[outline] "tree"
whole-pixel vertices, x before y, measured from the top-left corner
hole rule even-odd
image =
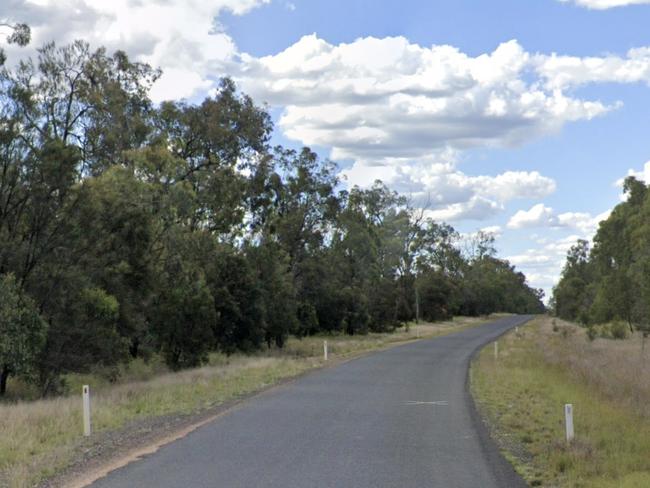
[[[11,23],[7,21],[0,21],[0,27],[10,28],[10,33],[6,38],[7,43],[11,44],[15,44],[22,47],[26,46],[31,41],[31,29],[27,24],[21,23]],[[0,47],[0,66],[4,65],[6,61],[6,52]]]
[[[247,247],[246,252],[251,268],[256,271],[258,285],[260,292],[262,314],[260,318],[264,332],[264,339],[269,349],[273,343],[278,347],[283,347],[289,335],[297,332],[298,327],[296,294],[288,256],[274,243],[265,242],[256,247]]]
[[[645,184],[633,177],[627,177],[624,184],[627,199],[615,207],[608,218],[601,223],[594,239],[593,249],[589,249],[587,241],[581,241],[569,251],[561,279],[554,291],[555,312],[561,317],[573,320],[577,319],[586,324],[602,323],[619,320],[627,323],[631,331],[640,330],[645,336],[650,328],[650,311],[648,307],[650,296],[650,248],[648,244],[650,237],[650,194]]]
[[[47,326],[44,320],[40,317],[32,300],[21,291],[16,282],[15,277],[11,274],[0,275],[0,396],[4,396],[7,386],[7,380],[10,375],[15,375],[28,377],[36,371],[37,357],[44,343]]]
[[[60,391],[65,373],[102,371],[113,379],[121,363],[159,353],[173,370],[201,365],[213,350],[229,353],[283,345],[289,336],[324,332],[356,334],[396,329],[415,318],[416,290],[420,291],[424,317],[432,319],[463,313],[530,310],[540,305],[539,296],[509,264],[496,258],[490,237],[479,235],[467,253],[460,247],[458,234],[448,225],[428,220],[404,198],[379,181],[368,188],[341,189],[335,164],[306,147],[298,150],[269,147],[273,127],[269,113],[225,78],[213,95],[197,103],[175,102],[151,103],[149,90],[161,71],[130,60],[124,52],[109,53],[78,41],[60,47],[50,42],[38,50],[37,57],[0,70],[0,276],[13,275],[12,295],[47,324],[44,341],[33,346],[29,375],[37,376],[44,394]],[[26,29],[17,27],[11,42],[26,43]],[[19,366],[4,368],[19,374]]]
[[[169,277],[169,281],[158,296],[152,323],[163,355],[168,366],[175,370],[198,366],[207,361],[209,352],[214,341],[213,328],[216,318],[215,306],[213,298],[203,276],[195,270],[180,270]]]
[[[570,248],[567,255],[567,260],[562,272],[560,281],[553,291],[555,307],[555,313],[560,317],[567,320],[574,320],[579,319],[586,320],[586,311],[591,304],[589,284],[592,271],[589,262],[589,255],[590,251],[588,242],[584,240],[579,240],[575,245]]]

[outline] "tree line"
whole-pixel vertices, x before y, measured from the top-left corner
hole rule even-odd
[[[554,288],[552,304],[558,317],[579,322],[587,326],[618,321],[624,322],[631,332],[637,330],[643,332],[646,338],[650,331],[650,192],[645,183],[632,176],[625,179],[624,189],[627,199],[616,206],[609,217],[601,223],[591,246],[588,241],[580,240],[570,250],[558,285]]]
[[[147,93],[161,73],[152,67],[130,60],[123,51],[111,54],[80,41],[59,48],[51,43],[39,49],[36,59],[26,59],[0,72],[0,394],[5,392],[8,376],[15,375],[38,384],[44,396],[61,390],[63,374],[101,369],[111,372],[129,359],[160,354],[173,370],[201,365],[212,351],[253,351],[265,347],[282,347],[289,335],[300,337],[317,333],[391,331],[418,317],[427,320],[500,312],[542,312],[541,291],[528,287],[524,276],[495,254],[492,236],[480,233],[463,243],[454,228],[431,220],[378,180],[371,188],[342,188],[335,164],[306,148],[298,150],[270,146],[273,124],[267,111],[237,89],[233,81],[223,78],[215,95],[198,103],[176,102],[153,104]]]

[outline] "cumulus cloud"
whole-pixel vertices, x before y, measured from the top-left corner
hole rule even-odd
[[[644,168],[639,171],[633,169],[629,169],[626,176],[616,181],[616,186],[623,187],[626,178],[632,176],[641,181],[645,182],[646,184],[650,184],[650,160],[644,164]]]
[[[592,235],[578,234],[573,234],[554,240],[548,240],[536,248],[531,248],[519,254],[507,256],[506,259],[512,264],[525,273],[527,280],[532,286],[544,289],[547,297],[550,297],[553,287],[558,283],[561,271],[565,263],[568,250],[580,239],[590,239]]]
[[[152,98],[156,100],[184,98],[207,91],[213,84],[211,78],[215,73],[215,68],[232,59],[238,53],[234,42],[220,27],[217,20],[220,13],[226,10],[240,16],[271,0],[26,0],[3,0],[0,4],[0,17],[27,23],[32,27],[33,36],[32,49],[53,40],[62,45],[78,38],[88,40],[93,47],[106,46],[110,52],[120,48],[136,59],[163,68],[164,74],[152,91]],[[9,54],[24,55],[14,48]]]
[[[508,227],[518,229],[529,227],[548,227],[571,232],[571,234],[556,238],[548,234],[542,237],[536,234],[529,236],[536,246],[532,247],[521,253],[507,256],[506,259],[527,275],[528,282],[533,286],[544,289],[548,298],[552,290],[557,283],[565,263],[568,250],[580,239],[591,241],[596,233],[599,223],[607,218],[611,211],[607,211],[595,216],[585,213],[577,213],[573,212],[557,214],[549,207],[540,204],[534,206],[528,211],[521,211],[514,215],[519,217],[509,222]]]
[[[591,234],[595,233],[599,223],[608,217],[610,212],[608,211],[595,216],[588,213],[576,212],[569,212],[558,214],[551,208],[540,203],[532,207],[528,210],[520,210],[511,217],[507,225],[509,229],[516,229],[537,227],[570,228],[579,230],[586,234]]]
[[[565,3],[570,2],[574,3],[579,6],[585,7],[591,9],[600,10],[604,10],[619,7],[629,6],[633,5],[650,4],[650,0],[559,0]]]
[[[502,234],[503,230],[500,225],[495,225],[493,226],[488,226],[480,229],[480,232],[493,235],[496,239],[496,237],[500,237]]]
[[[250,94],[275,106],[285,107],[280,124],[286,136],[307,144],[331,147],[334,159],[387,161],[393,158],[423,158],[436,149],[448,147],[459,149],[481,146],[510,146],[558,130],[569,121],[591,119],[613,108],[596,101],[581,100],[567,96],[560,90],[548,90],[535,81],[528,81],[533,59],[516,41],[505,42],[489,53],[473,57],[447,45],[419,46],[402,37],[358,39],[354,42],[332,45],[314,34],[304,37],[279,54],[258,58],[242,55],[234,76]]]
[[[406,158],[390,158],[378,163],[367,160],[357,160],[352,166],[341,173],[347,184],[367,187],[378,178],[392,188],[409,197],[413,205],[427,209],[428,215],[434,219],[447,221],[468,220],[484,220],[501,212],[507,202],[518,199],[543,198],[556,190],[555,181],[535,171],[509,171],[493,176],[484,175],[472,176],[461,171],[457,152],[447,149],[434,155],[413,160]]]
[[[555,220],[553,209],[542,204],[538,204],[527,210],[521,210],[519,211],[511,217],[507,225],[510,229],[517,229],[527,227],[541,227],[554,225]]]
[[[349,184],[367,185],[379,178],[428,209],[433,217],[446,220],[485,219],[503,211],[507,203],[518,198],[543,198],[555,190],[555,182],[536,171],[510,171],[495,175],[469,175],[461,170],[461,153],[468,148],[518,145],[560,130],[566,123],[598,117],[619,106],[576,97],[568,89],[579,84],[602,81],[634,82],[650,80],[650,47],[630,51],[626,57],[579,58],[528,53],[516,40],[505,42],[490,52],[474,56],[447,45],[420,46],[403,37],[361,38],[349,43],[332,44],[314,34],[306,36],[276,55],[256,57],[240,52],[231,37],[219,26],[219,15],[226,10],[241,16],[271,0],[20,0],[4,0],[0,5],[0,16],[27,22],[33,27],[34,47],[52,39],[61,44],[82,37],[94,45],[126,50],[132,57],[164,69],[164,75],[152,89],[153,100],[186,98],[211,93],[216,77],[229,73],[249,95],[282,109],[278,124],[285,136],[301,143],[329,148],[332,159],[353,161],[343,173]]]
[[[564,89],[590,83],[603,83],[607,82],[618,83],[642,83],[650,84],[650,47],[642,47],[629,50],[624,57],[615,55],[609,55],[598,57],[579,57],[553,54],[549,55],[538,54],[530,58],[535,70],[545,82],[546,87],[550,90]]]

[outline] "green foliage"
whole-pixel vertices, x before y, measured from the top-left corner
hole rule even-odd
[[[591,326],[587,328],[587,336],[590,341],[594,341],[598,336],[598,333],[595,327]]]
[[[214,341],[212,326],[216,319],[215,304],[209,289],[200,273],[185,272],[179,269],[179,273],[169,276],[169,281],[158,297],[155,309],[156,313],[152,321],[154,330],[167,364],[173,369],[177,370],[182,368],[195,367],[207,361],[209,352]]]
[[[290,272],[289,259],[278,246],[271,243],[247,249],[247,256],[252,266],[257,272],[256,278],[259,285],[262,317],[261,321],[264,332],[264,339],[269,349],[273,343],[279,347],[283,347],[290,333],[297,333],[298,325],[297,304],[295,296],[294,283]]]
[[[623,185],[628,199],[616,207],[608,218],[600,224],[591,249],[585,241],[580,241],[569,252],[561,280],[554,290],[555,313],[566,320],[576,320],[587,325],[611,323],[605,336],[622,339],[635,329],[644,332],[650,330],[650,240],[650,193],[647,186],[633,177],[628,177]]]
[[[629,328],[625,323],[620,321],[615,321],[617,322],[612,323],[610,327],[611,334],[613,339],[617,339],[621,340],[627,338],[629,334]]]
[[[33,374],[37,356],[43,346],[47,327],[45,323],[38,313],[32,300],[21,291],[12,274],[0,275],[0,395],[4,395],[6,388],[6,382],[9,375],[16,375],[27,377]]]
[[[426,270],[428,271],[419,275],[417,285],[418,289],[419,305],[421,311],[421,318],[428,321],[439,321],[447,319],[451,317],[453,310],[454,304],[452,299],[456,290],[452,281],[447,279],[443,273],[433,270]]]
[[[60,47],[50,43],[38,50],[38,59],[0,71],[0,276],[14,276],[9,294],[37,315],[33,317],[33,347],[20,359],[3,359],[14,374],[28,374],[37,379],[43,395],[63,390],[66,375],[100,370],[113,380],[129,361],[160,355],[171,369],[203,365],[211,352],[232,353],[284,346],[288,338],[330,332],[353,334],[394,330],[415,319],[417,311],[427,320],[445,319],[461,313],[475,315],[502,311],[527,313],[542,311],[541,297],[511,265],[495,256],[492,236],[481,234],[464,244],[451,226],[432,221],[379,181],[369,188],[340,189],[336,165],[306,148],[295,150],[268,147],[273,128],[270,115],[225,78],[214,95],[199,103],[165,102],[155,107],[147,93],[161,72],[145,64],[133,62],[120,50],[112,55],[80,41]],[[14,41],[22,44],[26,30],[16,26]],[[13,328],[8,340],[23,340]]]
[[[15,44],[22,47],[28,45],[31,39],[31,28],[26,24],[20,23],[12,24],[0,21],[0,27],[8,27],[12,30],[6,38],[7,43],[11,44]],[[0,47],[0,66],[4,65],[6,61],[6,55],[4,50]]]

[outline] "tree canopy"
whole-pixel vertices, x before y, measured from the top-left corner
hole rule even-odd
[[[523,275],[496,256],[490,236],[473,237],[471,246],[462,246],[462,237],[449,225],[432,221],[379,181],[369,188],[345,188],[338,179],[336,165],[306,148],[298,150],[269,146],[273,127],[269,113],[224,78],[215,94],[198,103],[176,102],[152,103],[147,94],[160,71],[130,60],[123,51],[112,54],[79,41],[61,48],[52,43],[39,48],[37,57],[0,70],[0,366],[5,377],[18,374],[39,384],[44,395],[58,391],[63,374],[101,367],[108,371],[133,358],[160,354],[172,369],[201,365],[212,351],[251,351],[264,347],[282,347],[289,335],[303,336],[323,332],[361,333],[392,330],[416,318],[435,320],[462,314],[477,315],[500,311],[526,313],[543,311],[540,291],[529,288]],[[21,44],[29,33],[17,25],[11,41]]]
[[[560,282],[554,289],[553,300],[556,313],[562,318],[579,321],[587,326],[615,321],[624,321],[631,330],[641,330],[647,336],[650,331],[650,238],[650,191],[646,184],[631,176],[624,181],[624,189],[627,199],[615,207],[610,216],[600,224],[592,246],[586,241],[580,241],[569,251]]]

